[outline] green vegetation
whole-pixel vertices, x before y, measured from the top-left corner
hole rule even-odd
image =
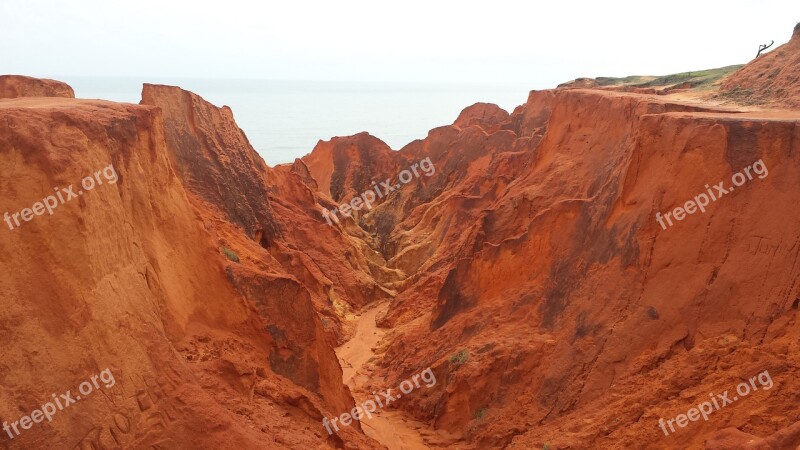
[[[238,255],[232,250],[224,246],[220,246],[220,251],[231,261],[238,263],[240,262]]]
[[[458,366],[462,365],[468,361],[469,355],[468,351],[465,349],[463,349],[458,352],[450,357],[449,361],[454,364]]]
[[[693,88],[710,85],[742,67],[742,65],[733,65],[720,68],[697,71],[673,74],[655,78],[655,79],[644,84],[640,87],[665,86],[673,85],[690,82]]]
[[[594,80],[601,86],[624,85],[636,85],[650,81],[656,78],[652,76],[628,76],[623,78],[609,77],[598,77]]]
[[[543,447],[543,450],[550,450],[550,445],[549,443],[545,443]]]
[[[732,101],[744,105],[756,105],[766,103],[772,92],[768,89],[758,95],[751,89],[735,87],[734,88],[726,91],[722,91],[715,95],[715,98],[719,98]]]
[[[474,417],[476,420],[480,420],[481,419],[486,415],[487,409],[488,408],[484,407],[480,409],[475,413]]]
[[[709,87],[718,81],[742,67],[744,65],[732,65],[719,68],[673,74],[662,76],[630,76],[621,78],[607,77],[600,77],[596,78],[596,82],[601,86],[625,86],[641,88],[671,86],[689,82],[693,89]]]

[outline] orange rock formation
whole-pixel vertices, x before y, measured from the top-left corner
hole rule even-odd
[[[74,98],[75,96],[73,89],[65,83],[59,81],[46,79],[39,79],[25,76],[13,75],[0,75],[0,99],[16,98],[21,97],[57,97]]]
[[[453,124],[437,128],[396,152],[368,133],[322,141],[306,157],[271,169],[255,153],[227,107],[219,108],[180,88],[145,84],[140,105],[48,97],[53,83],[5,78],[0,103],[0,211],[19,211],[111,165],[119,180],[82,193],[53,212],[0,231],[3,361],[0,365],[0,421],[15,421],[106,367],[115,373],[116,384],[11,439],[0,440],[6,448],[352,448],[570,449],[623,448],[792,449],[800,447],[800,326],[798,322],[800,229],[791,216],[800,177],[800,111],[728,107],[682,101],[671,96],[593,89],[591,83],[529,93],[528,101],[510,113],[490,104],[466,107]],[[329,434],[321,424],[430,367],[437,384],[420,388],[367,419]],[[723,89],[755,83],[758,73],[780,66],[773,87],[786,85],[778,106],[795,107],[790,89],[795,39],[733,74]],[[321,211],[336,208],[426,158],[436,168],[330,225]],[[731,392],[766,371],[772,381],[699,420],[668,433],[659,423],[686,413],[714,393]],[[732,175],[751,169],[758,160],[766,170],[668,227],[659,225],[656,214],[675,210],[721,181],[730,189]]]

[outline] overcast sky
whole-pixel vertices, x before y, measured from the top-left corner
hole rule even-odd
[[[289,80],[527,82],[533,88],[548,87],[581,76],[619,76],[635,74],[663,74],[743,63],[753,58],[760,44],[775,40],[775,47],[787,41],[800,14],[800,2],[793,0],[764,2],[755,0],[725,1],[677,0],[661,4],[643,1],[533,1],[349,0],[257,2],[238,0],[214,1],[116,0],[0,0],[0,72],[46,77],[65,75],[93,75],[219,78],[247,78]]]

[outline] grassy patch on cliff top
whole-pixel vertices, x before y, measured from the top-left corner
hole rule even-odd
[[[732,65],[719,68],[679,73],[661,76],[631,76],[619,78],[611,77],[599,77],[595,79],[600,86],[620,86],[643,87],[652,87],[671,86],[689,82],[693,89],[709,87],[718,81],[742,67],[744,65]]]

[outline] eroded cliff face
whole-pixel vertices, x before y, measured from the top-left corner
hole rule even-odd
[[[74,90],[68,85],[60,81],[45,79],[41,79],[18,75],[0,75],[0,99],[4,99],[26,97],[54,97],[75,98]]]
[[[700,447],[720,423],[734,423],[757,436],[766,436],[799,420],[793,410],[798,343],[796,251],[800,230],[781,219],[793,194],[798,128],[796,119],[776,118],[767,113],[746,115],[712,111],[647,97],[591,91],[556,91],[542,142],[515,156],[510,150],[476,160],[464,172],[461,185],[447,190],[435,207],[423,205],[398,227],[411,229],[414,236],[450,235],[438,245],[431,241],[420,262],[421,275],[398,296],[383,323],[406,331],[390,345],[377,374],[408,373],[402,369],[432,366],[443,383],[431,395],[409,398],[406,409],[448,431],[465,433],[478,448],[535,448],[548,443],[554,448],[661,447]],[[658,418],[668,419],[705,400],[708,392],[721,392],[766,369],[779,387],[769,396],[760,394],[709,422],[666,437],[658,427]],[[730,188],[732,175],[761,159],[770,172],[713,203],[704,214],[696,214],[663,230],[654,214],[672,210],[721,180]],[[485,177],[500,170],[512,179],[491,191]],[[465,365],[451,357],[462,351],[469,355]],[[398,232],[399,256],[408,245]],[[442,206],[454,196],[457,207]]]
[[[164,112],[167,140],[173,161],[186,187],[226,215],[227,221],[244,229],[247,234],[265,247],[278,237],[279,230],[270,207],[265,181],[267,166],[252,148],[244,134],[235,123],[232,112],[229,107],[216,108],[197,95],[176,87],[144,84],[141,104],[157,106]]]
[[[165,445],[181,449],[199,445],[205,440],[222,444],[230,431],[239,445],[255,445],[257,441],[233,414],[218,405],[215,393],[206,391],[175,351],[173,343],[187,334],[190,328],[216,324],[248,328],[249,312],[225,278],[221,258],[194,217],[183,190],[168,162],[161,113],[154,108],[95,101],[31,98],[0,103],[0,152],[4,195],[1,201],[3,211],[19,211],[53,194],[54,188],[73,186],[76,197],[58,206],[52,215],[41,215],[12,229],[4,226],[0,239],[6,276],[2,276],[4,349],[2,419],[15,420],[50,400],[50,393],[72,389],[91,375],[109,367],[117,384],[72,406],[77,413],[62,412],[53,422],[14,438],[13,448]],[[81,185],[82,179],[110,166],[119,178],[89,191]],[[255,338],[249,345],[264,348]],[[251,331],[240,341],[257,336]],[[221,334],[234,339],[230,331]]]
[[[380,350],[382,357],[366,368],[370,389],[392,386],[425,367],[433,367],[440,382],[434,389],[405,397],[399,407],[436,428],[464,436],[464,445],[485,448],[595,448],[632,447],[745,448],[751,440],[777,449],[800,446],[795,394],[800,331],[796,322],[799,292],[796,263],[800,230],[784,217],[795,196],[798,146],[798,114],[716,107],[671,100],[668,96],[570,88],[532,93],[528,102],[507,116],[483,104],[466,109],[453,125],[432,130],[428,137],[400,149],[398,171],[411,161],[430,156],[437,175],[404,187],[358,217],[360,228],[379,239],[388,266],[404,277],[391,285],[399,292],[379,324],[393,331]],[[767,370],[775,387],[755,393],[704,421],[664,432],[657,421],[671,419],[708,399],[708,392],[733,391],[739,383]],[[698,196],[711,197],[707,210],[666,222],[662,216]],[[354,193],[369,189],[366,183],[353,183],[348,190]],[[323,161],[319,146],[306,160]],[[712,188],[722,181],[727,194]],[[360,176],[344,174],[341,179],[358,180]],[[382,165],[372,173],[386,174]]]
[[[353,399],[341,382],[341,371],[333,349],[343,335],[341,316],[312,291],[334,292],[340,285],[294,278],[281,264],[310,259],[299,251],[282,253],[288,262],[277,262],[252,232],[259,224],[281,226],[277,220],[271,223],[269,200],[250,197],[265,192],[265,165],[248,166],[255,153],[239,140],[238,127],[226,133],[213,131],[233,125],[228,114],[193,97],[193,110],[169,107],[185,101],[187,93],[176,89],[145,96],[159,107],[68,99],[30,98],[0,101],[0,151],[3,191],[2,210],[12,212],[0,238],[5,276],[0,278],[4,300],[0,318],[6,349],[1,369],[0,417],[12,423],[51,400],[51,393],[71,390],[108,367],[116,382],[62,411],[49,423],[3,437],[3,445],[12,448],[68,447],[73,448],[218,448],[231,445],[242,448],[376,447],[353,426],[330,438],[320,424],[321,417],[352,407]],[[63,196],[51,214],[34,206],[55,193]],[[238,264],[223,256],[221,245],[241,251]],[[214,182],[229,189],[211,194],[202,188]],[[80,184],[87,176],[97,184],[91,191]],[[326,330],[325,312],[332,318]]]

